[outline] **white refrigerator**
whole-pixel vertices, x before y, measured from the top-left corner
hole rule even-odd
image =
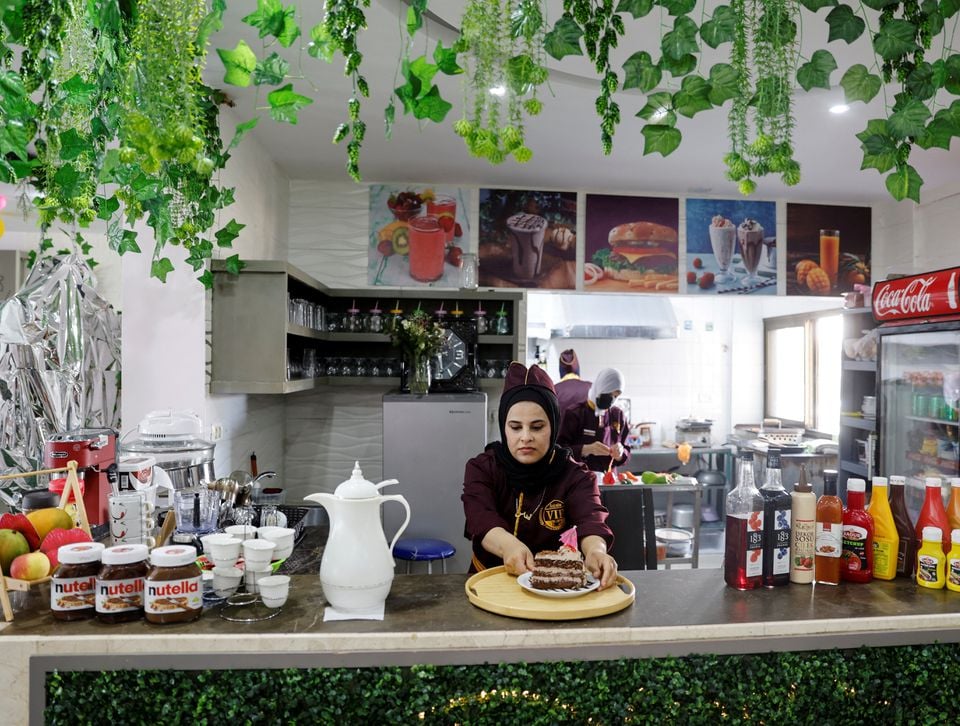
[[[470,393],[432,393],[425,396],[397,393],[383,395],[383,478],[394,478],[400,481],[383,492],[403,494],[411,507],[411,521],[403,537],[436,538],[448,541],[456,548],[456,555],[447,561],[447,572],[466,573],[471,557],[470,542],[464,538],[464,516],[461,498],[465,465],[468,460],[482,452],[487,442],[487,397],[484,392]],[[388,505],[383,508],[384,528],[389,541],[402,523],[402,508]]]

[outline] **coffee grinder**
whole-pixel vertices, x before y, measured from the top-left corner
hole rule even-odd
[[[64,467],[69,460],[76,460],[78,467],[77,474],[83,490],[83,502],[90,525],[105,525],[109,523],[108,499],[117,483],[116,447],[117,443],[117,431],[107,428],[90,428],[73,430],[52,435],[44,444],[44,465],[49,468]]]

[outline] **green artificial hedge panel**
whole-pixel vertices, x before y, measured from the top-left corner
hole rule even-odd
[[[953,644],[730,656],[701,655],[678,658],[609,661],[451,666],[211,671],[172,671],[54,672],[47,679],[45,724],[294,724],[518,724],[634,724],[750,722],[757,723],[955,723],[958,714],[957,685],[960,681],[960,646]]]

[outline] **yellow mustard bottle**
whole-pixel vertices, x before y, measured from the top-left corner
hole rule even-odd
[[[923,587],[934,589],[942,589],[945,585],[945,565],[946,557],[942,548],[942,530],[938,527],[927,526],[922,529],[922,544],[917,553],[917,584]]]
[[[946,586],[950,591],[960,592],[960,529],[953,529],[951,535],[951,540],[952,546],[947,558]]]
[[[872,493],[869,511],[874,520],[873,555],[873,575],[874,579],[892,580],[896,577],[897,565],[897,556],[899,545],[899,537],[889,502],[887,488],[887,478],[878,476],[872,478]]]

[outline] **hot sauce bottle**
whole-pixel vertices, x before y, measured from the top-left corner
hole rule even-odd
[[[724,573],[726,584],[741,591],[762,587],[764,501],[754,482],[753,452],[742,452],[737,486],[728,493],[725,501],[726,525],[724,564]]]
[[[837,496],[837,472],[833,470],[824,470],[824,494],[818,499],[816,507],[815,560],[815,579],[818,584],[838,585],[840,580],[840,560],[842,545],[843,508],[841,499]]]
[[[913,577],[916,555],[916,545],[914,525],[911,519],[905,503],[905,476],[891,475],[889,479],[889,495],[890,505],[899,538],[897,557],[897,576]]]
[[[873,517],[864,509],[866,482],[862,479],[848,479],[847,484],[847,506],[843,511],[843,523],[842,536],[843,548],[841,568],[841,578],[846,581],[861,583],[869,582],[873,577],[873,548],[874,526]]]
[[[943,503],[940,477],[925,477],[925,499],[916,523],[915,534],[918,550],[923,540],[923,528],[928,527],[936,527],[940,529],[943,540],[941,545],[945,554],[951,549],[949,521]]]

